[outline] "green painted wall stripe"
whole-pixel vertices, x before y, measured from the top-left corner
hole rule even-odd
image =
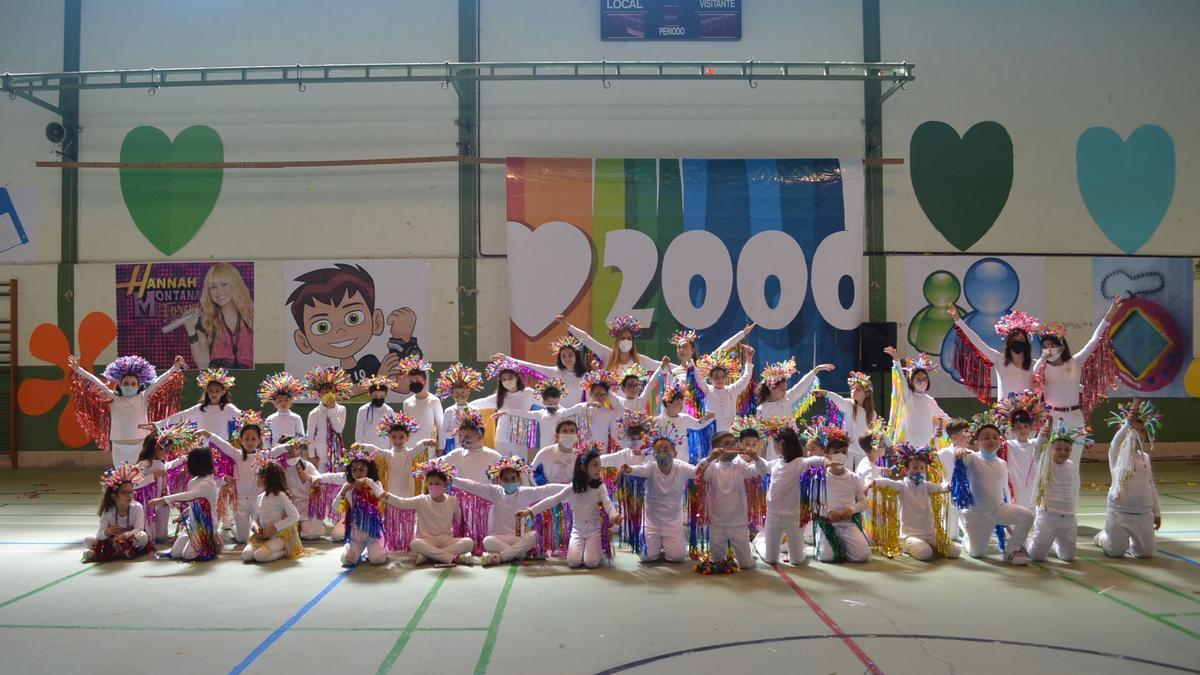
[[[603,264],[606,247],[607,232],[626,228],[626,210],[625,159],[595,159],[594,164],[592,238],[597,256],[593,268],[595,272],[591,287],[591,325],[598,328],[605,325],[607,314],[620,289],[622,275],[613,268],[606,268]],[[589,331],[599,339],[603,339],[607,333],[599,329]]]
[[[1037,568],[1056,575],[1072,584],[1079,586],[1157,622],[1196,639],[1200,639],[1200,634],[1167,620],[1161,616],[1147,611],[1133,604],[1114,596],[1110,593],[1101,593],[1099,589],[1057,570],[1053,570],[1042,564],[1034,563]]]
[[[377,670],[377,675],[384,675],[388,673],[411,638],[424,615],[435,598],[452,568],[445,568],[439,575],[431,588],[417,608],[395,643]]]
[[[0,608],[6,607],[26,598],[30,597],[89,571],[95,569],[96,565],[89,565],[81,568],[80,570],[54,580],[44,585],[0,603]]]
[[[498,634],[511,589],[519,568],[519,564],[514,562],[510,567],[507,576],[496,605],[490,626],[474,671],[475,675],[482,675],[487,672],[494,649],[498,638]]]

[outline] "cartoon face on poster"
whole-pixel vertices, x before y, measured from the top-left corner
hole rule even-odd
[[[170,367],[175,355],[185,356],[188,369],[219,367],[230,369],[252,369],[254,365],[254,262],[213,262],[118,263],[115,267],[115,281],[119,355],[136,354],[148,359],[159,369]]]
[[[314,367],[339,365],[357,382],[375,375],[398,377],[400,360],[413,356],[423,357],[421,345],[428,327],[426,283],[428,268],[427,262],[412,260],[363,260],[359,261],[297,261],[284,263],[284,348],[286,369],[298,377]],[[404,394],[407,378],[397,378]]]
[[[900,338],[902,355],[911,357],[920,351],[928,355],[942,368],[931,376],[931,388],[936,389],[939,396],[970,396],[965,388],[953,384],[961,381],[955,369],[955,345],[954,320],[947,309],[952,303],[965,323],[990,346],[1002,352],[1004,340],[995,332],[994,323],[1014,310],[1021,310],[1040,317],[1044,308],[1044,262],[1033,258],[1019,257],[1009,258],[962,256],[931,257],[908,256],[903,258],[906,271],[907,314],[909,318],[906,335]],[[1039,347],[1035,342],[1033,357],[1039,354]]]

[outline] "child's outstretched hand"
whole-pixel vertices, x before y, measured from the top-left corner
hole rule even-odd
[[[437,443],[437,439],[429,438],[431,439],[426,439],[422,441],[419,445],[429,448],[436,447]]]
[[[268,538],[276,534],[276,530],[275,525],[269,524],[264,526],[260,526],[258,529],[258,534],[260,538]]]
[[[532,512],[527,509],[523,509],[516,511],[516,518],[521,519],[528,518],[532,516]]]
[[[497,418],[497,419],[506,415],[506,411],[502,410],[497,410],[489,416],[492,418]]]
[[[1157,531],[1160,529],[1162,521],[1161,516],[1154,516],[1153,522],[1154,530]]]
[[[829,363],[819,364],[812,369],[817,372],[826,372],[833,371],[836,367],[832,364]]]
[[[155,508],[166,505],[166,499],[159,497],[161,498],[154,498],[148,501],[147,504],[150,508]]]
[[[183,356],[177,354],[174,358],[173,365],[180,370],[184,370],[186,367],[186,362]]]
[[[70,354],[68,358],[68,364],[71,369],[75,369],[79,367],[79,360],[74,354]]]
[[[624,474],[631,474],[632,472],[632,468],[631,466],[627,464],[623,464],[621,468],[621,472]]]
[[[893,359],[897,358],[897,351],[895,346],[886,346],[883,351]]]
[[[557,314],[554,319],[554,323],[558,325],[565,324],[565,316],[561,314]]]
[[[208,438],[212,436],[211,432],[207,430],[201,429],[196,431],[196,436],[199,438]]]
[[[623,521],[623,516],[619,513],[612,517],[611,521],[613,526],[619,526]]]
[[[955,459],[961,459],[965,457],[970,454],[971,454],[971,450],[964,448],[959,448],[955,450]]]

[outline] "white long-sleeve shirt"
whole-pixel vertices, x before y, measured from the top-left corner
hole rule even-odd
[[[552,412],[549,408],[523,411],[519,410],[506,412],[505,416],[510,415],[514,417],[533,420],[539,424],[539,447],[546,447],[555,443],[556,428],[559,422],[565,419],[573,419],[577,421],[577,426],[581,424],[581,418],[587,407],[587,403],[578,403],[569,407],[556,406]]]
[[[811,371],[806,374],[794,385],[786,390],[783,396],[776,400],[762,401],[757,408],[757,416],[761,418],[772,418],[791,419],[796,405],[810,392],[816,380],[816,371]],[[774,439],[769,437],[765,439],[763,457],[768,460],[773,460],[780,456]]]
[[[412,476],[412,467],[414,458],[425,450],[422,448],[394,448],[386,449],[365,442],[362,446],[370,456],[383,455],[387,464],[388,491],[400,497],[414,496],[414,482]]]
[[[960,318],[954,321],[979,352],[992,364],[997,390],[997,400],[1003,399],[1011,392],[1017,392],[1033,389],[1033,376],[1035,371],[1031,368],[1027,369],[1019,367],[1016,363],[1004,364],[1004,353],[991,347]],[[1028,358],[1032,359],[1032,354],[1027,354]]]
[[[503,410],[507,412],[520,411],[529,411],[538,400],[537,394],[529,388],[506,392],[503,405],[497,406],[498,394],[492,394],[488,396],[470,401],[468,405],[473,409],[488,409]],[[507,441],[512,433],[513,419],[508,414],[497,419],[495,439]]]
[[[586,395],[581,386],[582,376],[576,375],[573,370],[559,368],[555,365],[547,365],[535,363],[509,356],[511,360],[534,371],[547,378],[560,379],[568,390],[563,392],[562,401],[567,402],[571,401],[580,402],[584,400]]]
[[[821,456],[800,458],[787,462],[780,458],[766,462],[771,477],[767,495],[767,513],[771,516],[798,516],[800,508],[800,478],[808,468],[822,465],[826,459]]]
[[[602,485],[597,488],[589,488],[583,493],[575,493],[572,485],[565,485],[559,492],[546,497],[529,508],[530,512],[535,515],[565,501],[571,506],[573,518],[572,532],[584,536],[588,536],[599,531],[602,526],[601,509],[612,518],[617,515],[617,511],[610,498],[607,489]]]
[[[432,496],[426,494],[409,497],[398,497],[390,493],[385,494],[387,503],[402,509],[416,510],[416,532],[415,537],[425,539],[430,538],[451,536],[454,519],[462,517],[459,501],[454,495],[447,494],[441,502],[435,501]]]
[[[157,426],[161,429],[184,420],[196,422],[198,430],[208,431],[214,436],[228,438],[232,430],[232,424],[241,412],[239,408],[231,403],[222,407],[218,404],[209,404],[202,409],[201,403],[178,412],[157,423]]]
[[[558,443],[544,447],[537,452],[531,465],[534,471],[541,466],[547,483],[571,483],[573,478],[576,453],[573,448],[563,448]]]
[[[579,429],[579,434],[581,443],[595,442],[604,444],[606,448],[611,440],[618,443],[622,441],[618,437],[618,424],[624,412],[619,403],[613,399],[609,399],[615,403],[610,407],[601,406],[597,407],[588,405],[581,414],[581,425]]]
[[[298,522],[300,518],[298,510],[286,493],[271,494],[263,493],[257,496],[257,503],[253,518],[254,523],[261,527],[273,525],[278,532]]]
[[[856,407],[852,398],[843,397],[833,392],[826,392],[826,398],[837,407],[843,416],[842,427],[846,434],[850,444],[849,454],[853,462],[862,459],[865,453],[861,449],[857,441],[860,435],[868,430],[871,421],[867,419],[867,411],[861,406]]]
[[[102,396],[110,401],[110,441],[128,444],[140,443],[149,432],[138,427],[153,421],[148,419],[149,396],[171,375],[179,370],[173,365],[149,384],[144,390],[133,396],[119,396],[109,389],[105,383],[92,373],[79,367],[74,368],[76,373],[93,383]]]
[[[516,526],[516,513],[549,496],[562,492],[563,484],[548,484],[540,486],[520,486],[513,494],[507,494],[501,486],[494,484],[482,483],[467,479],[456,478],[453,484],[454,489],[464,491],[482,498],[491,503],[488,519],[488,535],[514,535]]]
[[[96,540],[106,540],[110,537],[106,532],[106,528],[112,525],[117,525],[121,527],[121,534],[130,532],[134,533],[145,530],[145,517],[143,504],[133,500],[129,506],[129,512],[124,516],[118,515],[115,506],[108,509],[101,515],[98,532],[96,536]]]
[[[676,459],[672,461],[670,473],[664,473],[657,463],[652,461],[632,467],[632,475],[646,479],[646,492],[644,514],[644,521],[648,531],[672,529],[678,530],[684,519],[684,500],[686,496],[687,482],[695,477],[696,468],[687,462]]]
[[[296,413],[288,409],[287,411],[277,411],[266,418],[266,424],[270,428],[273,442],[280,443],[289,438],[302,438],[306,436],[303,419]]]
[[[950,419],[949,415],[942,410],[936,400],[927,393],[911,391],[904,392],[905,410],[902,418],[898,437],[898,441],[906,441],[918,447],[928,444],[936,431],[935,418]]]
[[[572,325],[568,324],[568,332],[580,340],[582,344],[593,352],[603,363],[607,364],[611,357],[613,350],[612,348],[602,344],[590,335],[581,329]],[[645,355],[639,353],[637,363],[648,371],[654,370],[660,361]],[[630,364],[622,364],[618,367],[623,367]]]
[[[747,326],[731,336],[710,352],[714,354],[720,353],[731,349],[744,340],[753,327]],[[675,379],[681,382],[685,382],[687,378],[687,369],[696,365],[694,359],[687,363],[674,364],[671,368],[671,376]]]
[[[900,526],[900,537],[915,537],[926,539],[934,536],[936,531],[932,512],[931,495],[948,491],[950,485],[946,482],[940,483],[925,481],[918,485],[909,479],[895,480],[880,477],[874,480],[875,486],[895,489],[898,494]]]
[[[768,471],[767,463],[760,457],[753,463],[749,463],[740,456],[731,461],[717,461],[707,462],[703,471],[703,479],[707,484],[709,521],[713,526],[724,527],[749,527],[748,503],[745,484],[745,480],[758,477]]]
[[[614,452],[606,454],[600,456],[601,466],[609,468],[619,468],[625,465],[633,467],[639,466],[648,463],[653,463],[652,459],[641,450],[635,450],[629,447],[625,447]]]
[[[312,486],[311,480],[321,478],[320,472],[310,463],[300,458],[293,458],[288,461],[288,466],[285,471],[288,490],[297,509],[303,508],[307,518],[307,507]],[[301,477],[301,473],[309,479],[306,483]]]
[[[186,502],[198,499],[207,499],[211,514],[215,516],[219,493],[219,488],[215,479],[210,475],[202,477],[193,477],[189,480],[186,491],[167,495],[162,498],[169,502]]]
[[[826,471],[825,488],[825,498],[823,508],[826,514],[832,510],[850,509],[855,513],[860,513],[865,509],[868,503],[865,496],[865,483],[861,476],[851,471],[847,470],[840,475],[836,475],[830,471]]]
[[[1038,477],[1037,462],[1037,442],[1034,438],[1023,442],[1015,439],[1007,440],[1007,464],[1013,490],[1011,502],[1027,508],[1033,508],[1033,503],[1036,497]]]
[[[435,438],[441,439],[446,436],[444,421],[444,412],[440,401],[433,395],[423,391],[421,395],[412,395],[403,402],[403,412],[407,415],[416,419],[419,425],[418,431],[410,436],[410,443],[415,446],[423,440]]]
[[[223,439],[212,435],[207,440],[221,452],[231,459],[234,465],[236,486],[239,500],[251,498],[258,493],[257,482],[257,473],[255,461],[257,455],[257,451],[246,452],[244,458],[242,449],[234,447]],[[279,445],[265,452],[268,456],[273,458],[281,456],[287,452],[287,445]]]
[[[1044,500],[1044,507],[1048,512],[1057,514],[1072,515],[1076,513],[1079,488],[1079,472],[1069,459],[1061,464],[1051,461],[1049,465],[1050,478]]]
[[[439,450],[435,455],[444,455],[447,451],[447,446],[454,437],[454,432],[458,428],[460,413],[465,407],[454,403],[444,408],[443,413],[443,431],[439,445]]]
[[[1004,496],[1008,491],[1008,470],[1006,462],[998,457],[987,459],[979,452],[970,452],[963,457],[964,467],[967,468],[974,505],[964,511],[989,512],[1000,507],[1004,502]]]
[[[501,459],[501,454],[490,448],[483,447],[470,450],[461,447],[445,455],[445,459],[456,468],[456,477],[465,478],[479,482],[487,482],[486,469],[493,464]]]
[[[697,377],[697,385],[703,392],[705,396],[705,410],[716,414],[717,431],[729,431],[737,414],[737,402],[738,398],[751,381],[753,370],[753,363],[747,362],[744,366],[743,373],[733,382],[722,388],[718,388],[710,384],[703,379]]]
[[[360,405],[356,414],[356,421],[354,437],[354,442],[364,444],[373,442],[382,437],[377,427],[379,420],[386,416],[394,413],[393,408],[386,403],[376,409],[370,402]]]
[[[1047,364],[1043,357],[1034,366],[1034,372],[1044,365],[1044,388],[1043,397],[1046,405],[1053,408],[1066,409],[1080,405],[1080,380],[1085,362],[1098,345],[1101,337],[1108,326],[1108,322],[1102,320],[1097,325],[1091,338],[1085,346],[1073,355],[1070,360],[1058,365]]]
[[[155,497],[166,495],[167,483],[167,472],[186,462],[186,455],[165,462],[155,459],[148,462],[144,460],[139,461],[138,465],[142,472],[143,478],[141,482],[135,486],[135,490],[141,489],[151,484],[155,484],[156,488],[153,492]],[[153,474],[157,472],[162,472],[162,476],[158,477]]]
[[[332,408],[319,404],[309,412],[307,422],[309,446],[311,450],[315,452],[319,460],[318,465],[322,470],[330,469],[329,462],[330,453],[329,436],[330,429],[336,434],[342,434],[346,420],[346,407],[338,403]]]
[[[1136,514],[1153,513],[1156,517],[1160,515],[1159,499],[1151,468],[1150,455],[1142,449],[1142,443],[1135,433],[1130,442],[1134,443],[1129,460],[1129,465],[1133,472],[1125,481],[1123,488],[1119,482],[1119,475],[1122,469],[1118,465],[1118,456],[1127,436],[1132,433],[1128,423],[1125,423],[1114,436],[1109,448],[1109,465],[1112,478],[1112,484],[1107,496],[1107,505],[1109,509],[1119,513]]]

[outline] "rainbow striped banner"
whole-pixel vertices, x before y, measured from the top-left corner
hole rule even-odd
[[[801,368],[823,362],[834,363],[842,374],[855,367],[865,288],[863,281],[863,174],[861,162],[832,159],[769,159],[753,160],[508,158],[507,167],[508,260],[512,356],[551,363],[547,345],[563,333],[552,321],[557,314],[608,343],[605,325],[608,317],[629,313],[639,315],[647,329],[638,339],[639,352],[653,356],[675,353],[668,338],[676,329],[691,328],[700,332],[699,351],[705,353],[752,320],[762,327],[750,336],[760,364],[796,355]]]

